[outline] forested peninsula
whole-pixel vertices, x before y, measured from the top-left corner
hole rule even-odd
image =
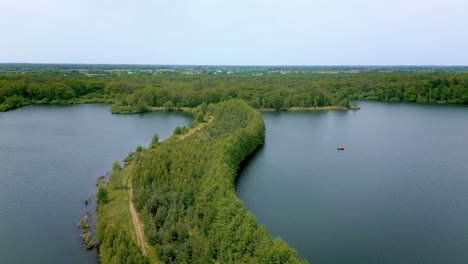
[[[21,74],[15,73],[0,73],[0,112],[31,104],[110,103],[112,113],[139,113],[157,109],[168,110],[179,110],[184,107],[193,108],[202,103],[216,103],[234,98],[243,99],[254,108],[267,110],[346,109],[352,107],[349,100],[369,100],[402,101],[428,103],[441,103],[468,104],[468,73],[444,71],[436,72],[411,72],[404,71],[380,72],[374,71],[354,72],[305,72],[288,73],[224,74],[150,73],[127,74],[121,72],[109,74],[84,74],[72,72],[45,72]]]
[[[230,100],[218,104],[202,105],[197,108],[197,117],[189,129],[177,133],[159,144],[156,136],[151,145],[146,149],[139,147],[126,158],[123,168],[116,162],[107,182],[100,180],[97,195],[98,211],[96,237],[99,243],[99,256],[102,263],[306,263],[298,258],[298,254],[279,238],[271,239],[265,228],[257,224],[254,216],[244,208],[235,191],[235,179],[240,163],[260,145],[264,143],[265,127],[261,115],[242,100]],[[145,242],[143,246],[145,254],[138,244],[137,237],[130,215],[129,200],[133,203],[144,227]]]

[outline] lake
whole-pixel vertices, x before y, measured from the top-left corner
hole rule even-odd
[[[265,225],[272,236],[279,236],[312,263],[445,263],[468,263],[468,107],[463,106],[370,102],[360,102],[362,109],[358,111],[298,112],[263,113],[267,129],[266,142],[245,165],[238,180],[237,191],[246,208],[256,216],[259,223]],[[337,151],[337,145],[344,145],[345,151]]]
[[[194,117],[181,113],[151,113],[132,115],[111,115],[108,105],[91,104],[91,105],[59,106],[29,106],[0,114],[0,263],[98,263],[95,251],[87,252],[82,245],[79,237],[80,231],[76,226],[85,211],[89,211],[94,215],[94,207],[85,207],[82,201],[91,195],[94,201],[96,179],[110,170],[114,160],[122,160],[129,151],[134,151],[137,145],[148,146],[154,133],[158,133],[161,140],[171,135],[175,127],[189,124]]]
[[[238,180],[238,193],[245,205],[269,231],[274,236],[279,236],[299,251],[300,255],[313,263],[468,263],[468,107],[395,103],[361,102],[362,111],[296,112],[263,113],[267,128],[266,143],[244,167]],[[86,252],[81,244],[77,223],[86,210],[94,213],[94,209],[83,205],[82,200],[94,195],[96,179],[110,170],[113,160],[121,160],[139,144],[147,146],[155,132],[163,139],[171,135],[175,126],[188,124],[193,117],[182,113],[151,113],[132,115],[112,115],[106,105],[93,104],[70,106],[30,106],[0,114],[0,263],[98,263],[95,252]],[[336,151],[338,145],[346,146],[344,151]]]

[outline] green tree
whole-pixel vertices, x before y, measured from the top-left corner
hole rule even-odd
[[[200,113],[197,113],[195,120],[196,123],[200,123],[204,122],[204,114],[202,112],[198,112]]]
[[[201,114],[205,114],[208,109],[208,105],[204,102],[202,103],[197,107],[197,111],[203,113]]]
[[[157,133],[155,133],[152,138],[151,144],[149,145],[154,145],[158,143],[159,141],[159,137]]]
[[[98,187],[96,195],[96,202],[97,206],[100,206],[109,202],[108,192],[107,187],[104,183],[100,183],[99,185],[98,183]]]
[[[118,160],[116,160],[113,162],[112,169],[113,171],[117,171],[122,169],[120,165]]]
[[[164,109],[167,111],[173,111],[175,106],[174,107],[174,103],[171,101],[167,101],[164,105]]]

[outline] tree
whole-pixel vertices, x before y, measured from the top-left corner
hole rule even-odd
[[[176,127],[173,133],[175,134],[173,135],[178,135],[182,133],[182,130],[180,126],[176,126]]]
[[[118,161],[119,160],[115,160],[113,163],[112,168],[113,171],[116,171],[121,170],[121,167]]]
[[[99,206],[108,203],[109,201],[107,186],[105,186],[105,184],[101,182],[98,187],[96,195],[96,202],[97,206]]]
[[[204,102],[202,103],[197,107],[197,111],[202,113],[205,114],[208,109],[208,105]]]
[[[164,109],[167,111],[173,111],[174,109],[174,103],[171,101],[167,101],[164,105]]]
[[[14,95],[16,96],[8,97],[0,106],[0,111],[5,111],[7,110],[21,107],[27,104],[28,104],[28,100],[25,99],[25,98],[18,96]]]
[[[157,133],[155,133],[152,138],[151,144],[149,145],[154,145],[158,143],[159,139],[159,137]]]
[[[204,122],[204,114],[201,112],[199,112],[196,116],[195,121],[196,123],[200,123]]]
[[[283,104],[283,102],[281,96],[277,94],[275,94],[271,97],[270,102],[272,107],[277,111],[278,111],[282,108]]]

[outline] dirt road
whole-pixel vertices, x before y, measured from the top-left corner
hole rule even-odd
[[[132,219],[133,224],[135,228],[136,233],[139,246],[141,247],[142,253],[145,257],[147,255],[146,252],[145,243],[142,229],[140,223],[138,215],[134,206],[132,202],[132,191],[129,191],[129,207]]]

